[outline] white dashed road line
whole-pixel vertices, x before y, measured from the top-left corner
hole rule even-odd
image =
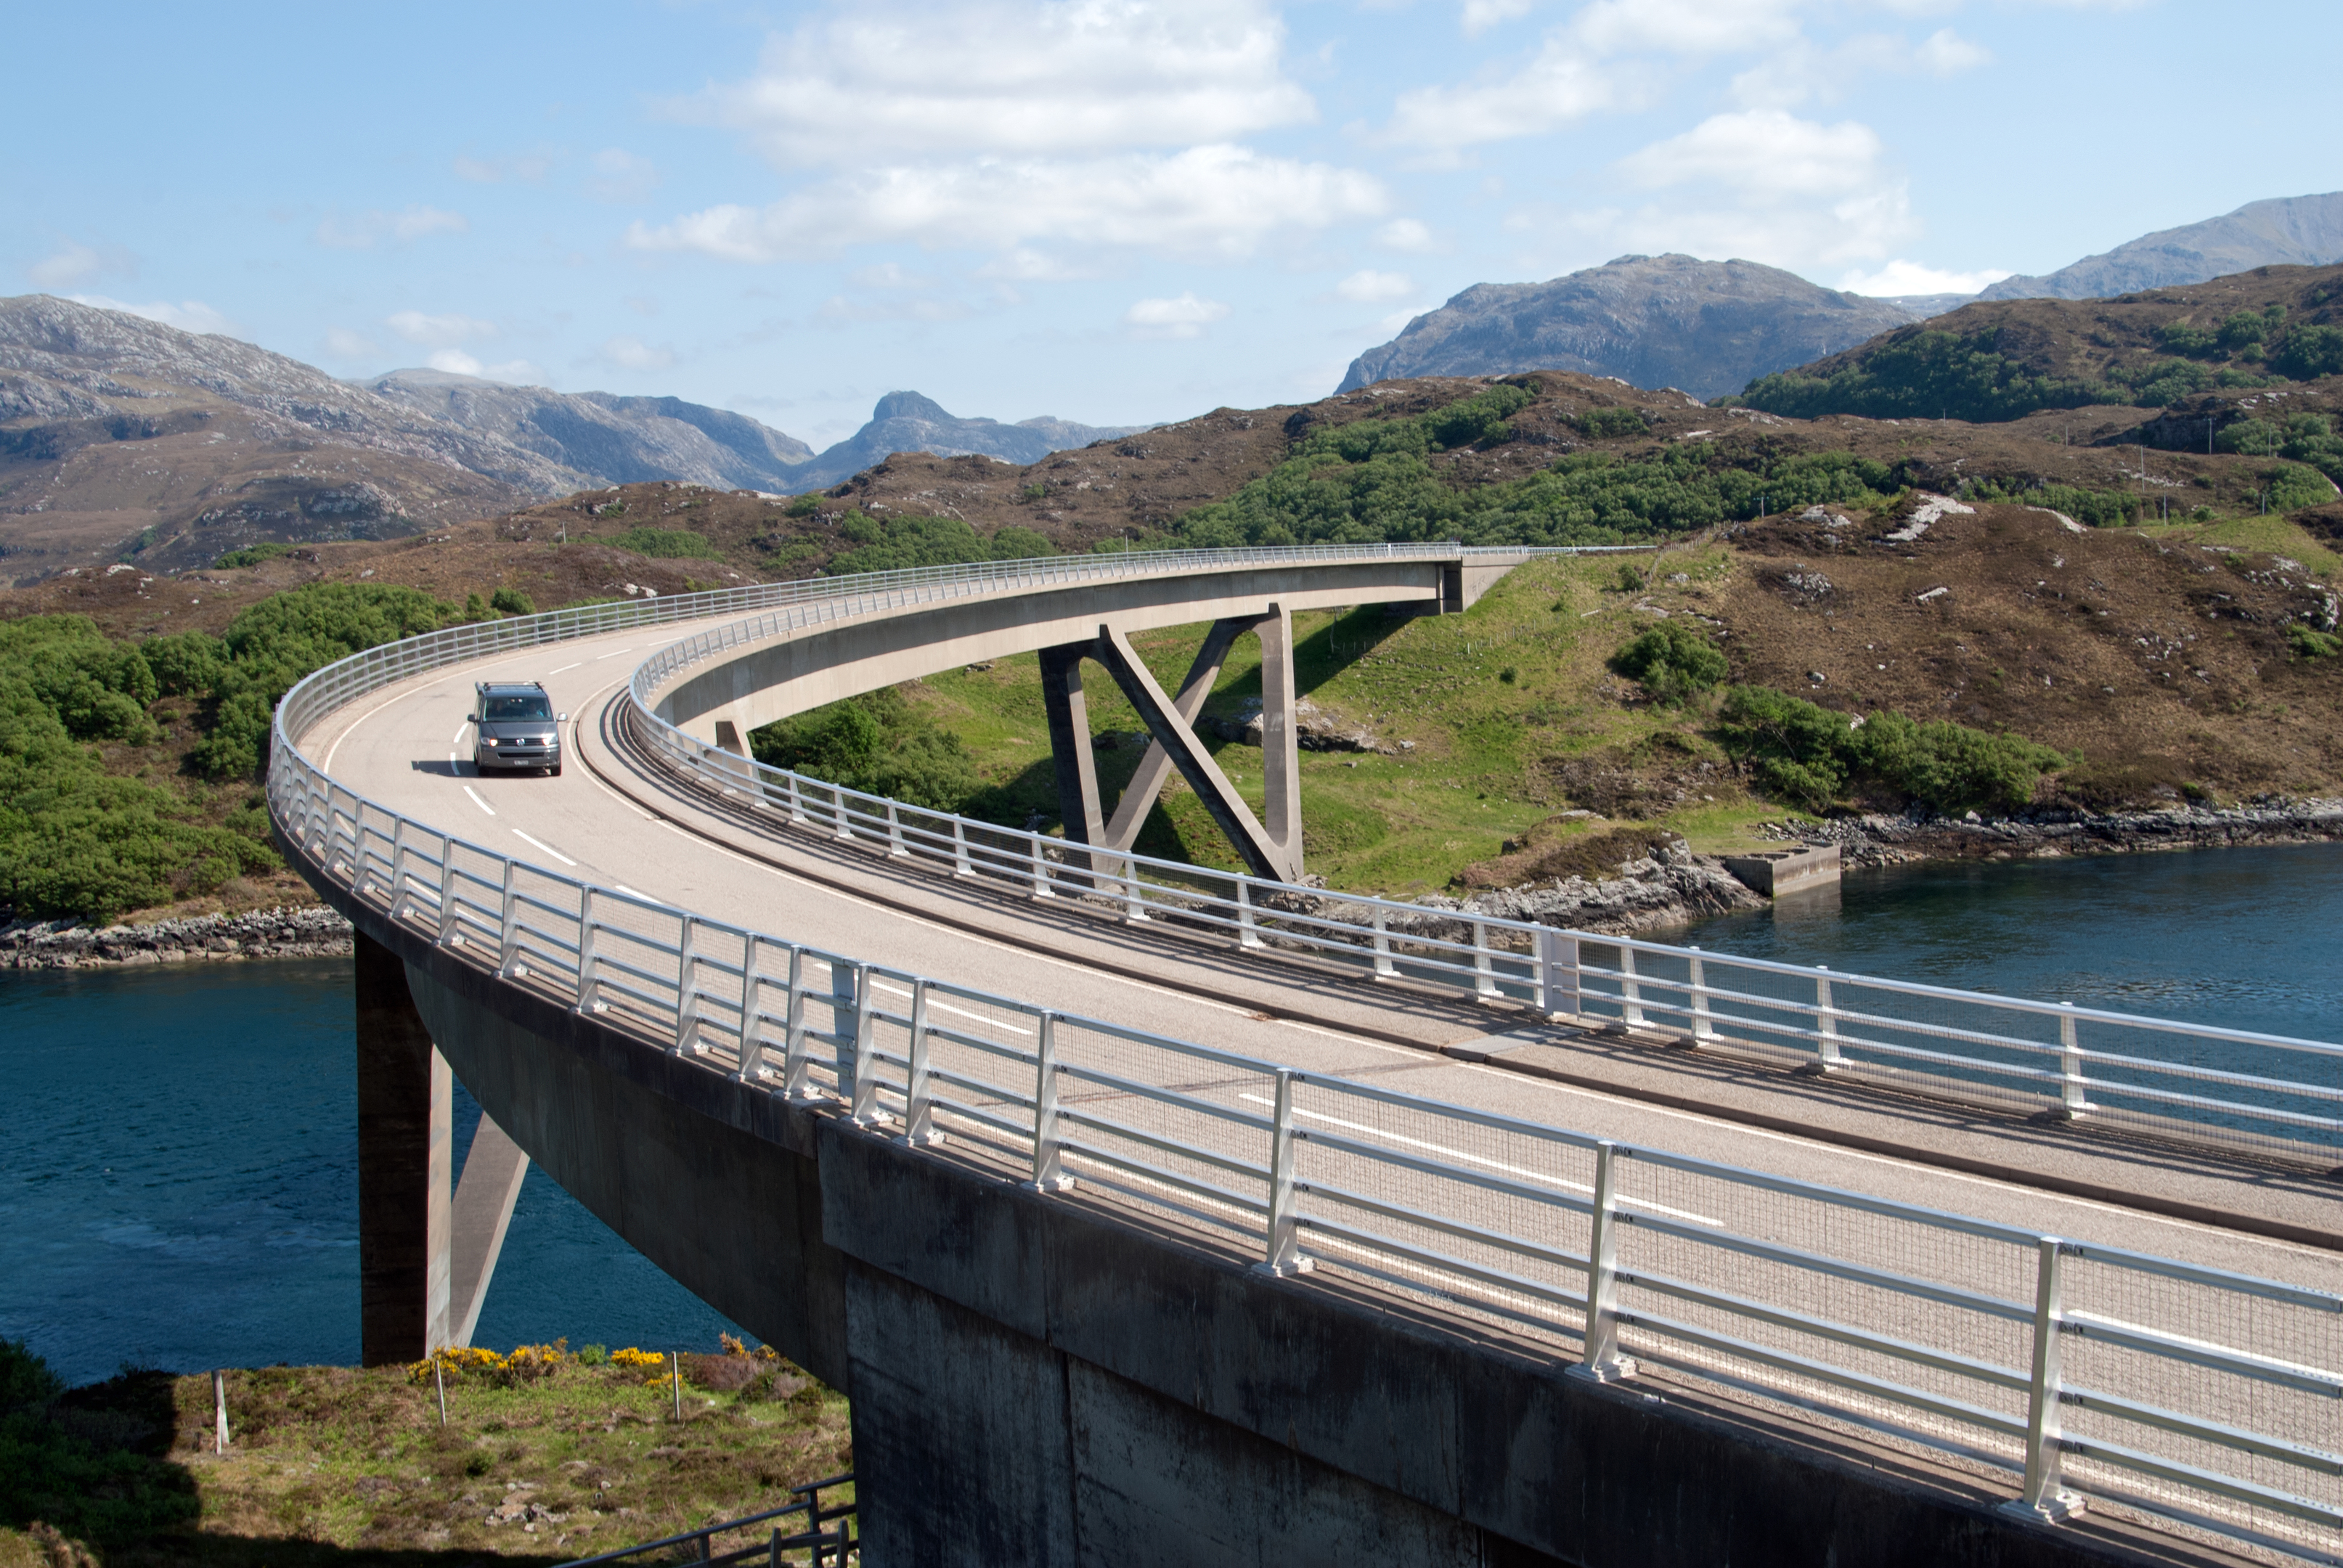
[[[609,653],[596,657],[595,661],[599,661],[612,658],[618,657],[631,651],[631,648],[622,648]]]
[[[462,787],[465,793],[485,812],[493,818],[498,813],[475,792],[468,784]]]
[[[527,842],[569,867],[575,867],[579,863],[524,831],[516,828],[511,831]]]
[[[583,660],[564,666],[548,672],[548,675],[563,673],[568,670],[581,667]]]
[[[612,883],[613,890],[625,896],[664,908],[664,902],[630,888],[622,883]]]

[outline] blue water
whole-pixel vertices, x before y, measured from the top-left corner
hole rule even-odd
[[[1838,889],[1792,896],[1767,911],[1703,921],[1680,940],[1715,950],[1852,971],[2343,1044],[2343,844],[2320,844],[1986,864],[1931,865],[1850,872]]]
[[[354,1051],[350,960],[317,960],[70,972],[0,972],[0,1338],[22,1338],[74,1382],[106,1376],[126,1362],[183,1370],[273,1363],[354,1363],[359,1355]],[[532,1166],[527,1178],[474,1342],[499,1348],[567,1335],[573,1343],[714,1349],[718,1332],[739,1331],[672,1282]],[[457,1148],[466,1147],[479,1110],[458,1087]]]

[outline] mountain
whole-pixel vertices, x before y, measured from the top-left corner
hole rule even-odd
[[[2144,236],[2043,276],[2009,276],[1987,287],[1978,297],[1986,301],[2027,298],[2087,299],[2197,283],[2268,266],[2324,266],[2343,261],[2343,193],[2256,201],[2221,216]]]
[[[1052,452],[1136,433],[1149,427],[1092,427],[1044,416],[1011,425],[987,418],[961,418],[916,391],[895,391],[880,398],[871,419],[854,435],[794,468],[784,488],[806,490],[833,487],[898,453],[926,453],[940,457],[980,455],[1019,466],[1037,462]]]
[[[782,489],[789,487],[787,471],[814,456],[807,444],[744,416],[671,397],[624,397],[600,392],[567,394],[429,369],[403,369],[366,381],[367,390],[415,411],[539,456],[568,475],[559,487],[564,491],[660,479],[685,480],[721,489]]]
[[[1618,377],[1640,387],[1674,387],[1704,398],[1738,391],[1752,380],[1851,347],[1920,315],[1896,303],[1825,289],[1787,272],[1747,261],[1708,262],[1674,254],[1658,256],[1631,256],[1544,283],[1475,285],[1408,324],[1398,337],[1355,358],[1337,391],[1348,392],[1387,379],[1557,369]]]
[[[1815,418],[1837,413],[1872,417],[2006,421],[2045,409],[2127,405],[2158,410],[2183,404],[2189,427],[2206,436],[2215,392],[2247,393],[2280,381],[2308,382],[2343,371],[2343,266],[2315,267],[2272,266],[2202,282],[2087,301],[2048,298],[1979,301],[1924,323],[1910,325],[1795,370],[1759,378],[1735,401],[1775,415]]]

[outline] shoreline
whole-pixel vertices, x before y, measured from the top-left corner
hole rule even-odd
[[[1846,866],[1878,867],[1933,861],[1996,861],[2343,841],[2343,798],[2275,800],[2261,804],[2225,808],[2184,806],[2150,811],[2044,811],[1986,819],[1971,813],[1958,819],[1912,811],[1898,815],[1876,814],[1769,828],[1765,835],[1778,841],[1812,846],[1837,845]]]
[[[96,926],[78,920],[13,921],[0,928],[0,970],[54,970],[126,967],[176,962],[349,956],[354,948],[352,927],[338,912],[326,906],[283,906],[236,914],[181,917],[142,925]]]

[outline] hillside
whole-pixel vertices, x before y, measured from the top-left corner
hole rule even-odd
[[[1011,464],[1033,464],[1054,451],[1133,434],[1139,427],[1092,427],[1046,416],[1009,425],[988,417],[958,417],[915,391],[897,391],[880,397],[869,422],[852,437],[791,468],[779,488],[799,491],[833,486],[899,452],[924,452],[945,457],[972,455]]]
[[[2343,193],[2256,201],[2221,216],[2143,236],[2045,276],[2007,277],[1984,289],[1977,298],[1986,301],[2042,297],[2086,299],[2194,284],[2266,266],[2322,266],[2343,260]]]
[[[598,391],[567,395],[538,387],[523,387],[429,369],[405,369],[374,378],[364,385],[376,395],[468,431],[492,436],[556,464],[564,477],[555,489],[561,492],[598,485],[672,478],[727,488],[786,488],[786,471],[813,457],[807,444],[743,416],[671,397],[622,397]]]
[[[1338,390],[1348,393],[1386,380],[1439,376],[1498,375],[1541,369],[1562,369],[1622,379],[1638,387],[1678,387],[1704,398],[1739,390],[1757,377],[1831,354],[1926,314],[1898,304],[1822,288],[1785,271],[1746,261],[1709,262],[1673,254],[1656,256],[1632,256],[1543,283],[1475,285],[1408,324],[1397,337],[1354,358]]]
[[[2245,392],[2343,373],[2343,266],[2267,266],[2197,284],[2085,301],[2014,300],[1976,303],[1930,321],[1899,328],[1811,365],[1759,378],[1735,402],[1799,418],[1847,413],[1878,418],[2012,419],[2044,410],[2106,405],[2183,408],[2200,423],[2211,411],[2217,424],[2233,417]]]

